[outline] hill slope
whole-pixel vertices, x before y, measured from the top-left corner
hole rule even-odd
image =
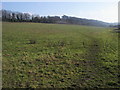
[[[46,16],[48,17],[44,16],[41,16],[41,18],[38,14],[37,16],[35,15],[31,15],[28,13],[13,12],[8,10],[0,10],[1,13],[2,11],[2,21],[17,22],[31,22],[46,23],[53,23],[66,24],[70,24],[85,25],[92,26],[107,27],[111,25],[112,24],[104,22],[96,20],[90,19],[86,19],[82,18],[72,17],[64,15],[60,18],[60,16]]]
[[[112,28],[104,28],[87,26],[71,25],[50,24],[30,23],[3,23],[3,78],[3,88],[24,88],[28,87],[35,88],[75,88],[79,87],[84,88],[84,87],[89,88],[115,88],[120,86],[118,79],[118,33],[114,33],[112,32]]]

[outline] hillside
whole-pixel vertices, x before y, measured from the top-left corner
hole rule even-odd
[[[15,12],[7,10],[1,10],[0,12],[2,12],[2,21],[17,22],[30,22],[45,23],[52,23],[57,24],[55,23],[60,24],[68,24],[83,25],[92,26],[105,27],[109,27],[111,24],[112,26],[112,24],[96,20],[91,19],[87,19],[74,17],[63,15],[62,17],[58,16],[41,16],[41,17],[38,15],[31,15],[28,13]]]
[[[3,38],[2,61],[3,65],[2,68],[2,72],[3,88],[119,88],[120,84],[118,78],[119,77],[118,70],[118,33],[114,33],[112,28],[108,28],[88,26],[76,25],[54,24],[32,23],[18,23],[4,22],[3,25],[3,32],[2,34]]]

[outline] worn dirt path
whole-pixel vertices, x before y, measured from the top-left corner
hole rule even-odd
[[[82,64],[84,68],[83,77],[80,76],[80,78],[82,82],[80,83],[82,88],[82,86],[89,86],[91,85],[87,85],[85,84],[90,84],[92,80],[93,82],[95,79],[96,77],[97,79],[98,74],[97,73],[99,72],[100,68],[99,67],[99,63],[100,63],[98,59],[99,57],[100,49],[99,42],[96,40],[92,40],[92,42],[90,46],[88,48],[88,52],[86,56],[85,54],[85,59],[83,63]],[[91,87],[93,87],[92,85]]]

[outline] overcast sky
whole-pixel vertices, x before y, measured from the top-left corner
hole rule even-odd
[[[46,16],[50,15],[51,16],[56,16],[54,15],[60,16],[65,15],[78,17],[83,18],[93,19],[100,20],[106,22],[117,22],[118,20],[118,3],[116,2],[5,2],[3,3],[2,4],[2,8],[7,10],[23,12],[27,12],[31,14],[39,14],[41,16]]]

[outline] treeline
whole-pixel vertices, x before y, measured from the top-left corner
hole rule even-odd
[[[15,22],[33,22],[46,23],[57,23],[55,22],[60,20],[60,17],[56,16],[52,17],[48,16],[47,17],[43,16],[40,17],[39,15],[31,15],[28,13],[12,12],[12,11],[5,10],[1,10],[2,14],[2,21]]]
[[[64,15],[62,17],[56,16],[43,16],[35,15],[31,15],[28,13],[15,12],[7,10],[2,10],[0,11],[2,14],[2,21],[15,22],[30,22],[45,23],[51,23],[66,24],[73,24],[82,25],[97,26],[107,26],[110,24],[101,21],[93,20],[86,19],[73,17],[68,16]]]

